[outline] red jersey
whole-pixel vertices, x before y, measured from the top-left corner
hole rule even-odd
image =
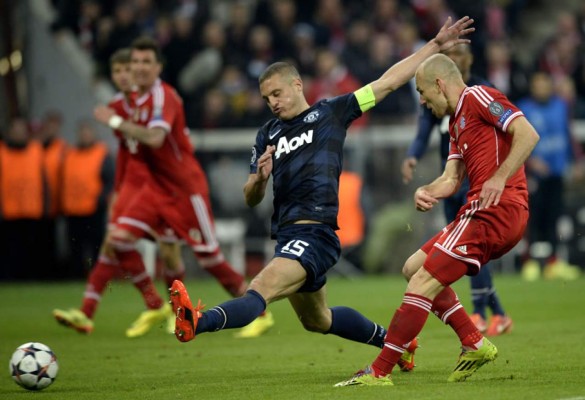
[[[465,164],[470,184],[470,189],[467,196],[469,201],[477,199],[484,183],[492,176],[509,154],[513,137],[506,133],[508,126],[516,117],[524,116],[522,112],[507,99],[505,95],[496,89],[485,86],[469,86],[464,90],[459,99],[455,113],[450,119],[449,130],[451,144],[448,160],[455,159],[461,159]],[[528,206],[528,195],[526,178],[523,165],[507,181],[502,196],[502,200],[506,199]]]
[[[118,130],[114,130],[114,134],[118,139],[119,143],[116,161],[116,170],[114,184],[114,190],[119,192],[122,184],[134,187],[140,187],[145,181],[149,179],[149,173],[140,153],[145,146],[134,139],[127,138]],[[114,109],[117,115],[125,119],[132,119],[134,112],[134,105],[129,103],[123,93],[117,93],[107,106]]]
[[[184,193],[208,193],[207,182],[203,170],[193,154],[193,149],[189,140],[189,131],[186,125],[182,99],[171,86],[158,79],[149,92],[136,99],[136,106],[134,122],[149,128],[156,127],[163,128],[166,134],[162,147],[155,149],[143,145],[140,151],[144,150],[144,158],[153,179],[167,194]]]

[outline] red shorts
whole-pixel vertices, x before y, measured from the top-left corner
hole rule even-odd
[[[108,221],[108,229],[111,229],[117,225],[116,222],[120,216],[124,213],[130,203],[132,203],[135,196],[140,190],[140,186],[137,186],[125,183],[120,186],[113,208]],[[162,242],[169,243],[174,243],[180,241],[171,227],[167,225],[166,226],[157,228],[157,237],[149,233],[148,236],[153,239],[157,239]]]
[[[448,285],[456,281],[465,274],[474,275],[478,273],[481,266],[490,260],[499,258],[512,249],[521,239],[527,225],[529,212],[526,206],[510,201],[500,203],[487,209],[479,209],[479,200],[474,200],[461,207],[455,219],[440,232],[420,248],[427,254],[424,264],[425,269],[444,285]]]
[[[166,195],[153,185],[147,184],[140,188],[132,197],[128,203],[124,203],[123,208],[116,220],[116,226],[123,228],[138,237],[150,236],[165,241],[175,238],[185,240],[197,253],[215,253],[219,248],[216,237],[209,197],[205,194],[181,194],[173,196]]]

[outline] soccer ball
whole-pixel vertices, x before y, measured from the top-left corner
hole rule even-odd
[[[56,377],[58,372],[58,365],[55,355],[49,347],[41,343],[35,342],[30,342],[19,346],[13,354],[10,361],[9,368],[12,377],[17,384],[28,390],[40,390],[45,388],[52,384]]]

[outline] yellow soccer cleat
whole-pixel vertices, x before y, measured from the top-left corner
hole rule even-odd
[[[448,382],[459,382],[464,381],[482,366],[487,363],[495,360],[498,355],[498,351],[495,345],[492,344],[488,339],[484,337],[482,346],[478,350],[472,351],[463,351],[460,356],[454,370],[448,379]]]
[[[167,323],[168,319],[173,316],[171,306],[168,304],[164,304],[160,309],[147,310],[141,313],[139,317],[126,331],[126,337],[133,338],[143,336],[153,327],[158,324]]]
[[[266,332],[275,324],[273,316],[270,311],[266,310],[264,314],[258,317],[253,321],[249,324],[239,330],[238,332],[234,333],[234,337],[239,338],[254,338],[260,336]]]
[[[58,322],[63,325],[72,328],[81,333],[89,334],[93,331],[94,327],[93,321],[86,316],[81,310],[72,308],[68,310],[63,310],[57,309],[53,310],[53,315]]]
[[[340,382],[334,385],[334,387],[340,387],[360,385],[365,386],[394,386],[390,375],[376,377],[373,372],[371,366],[367,366],[364,370],[359,371],[351,378],[345,381]]]

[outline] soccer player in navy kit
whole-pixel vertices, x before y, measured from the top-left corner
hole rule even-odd
[[[473,311],[471,318],[479,331],[489,336],[494,336],[511,331],[513,324],[512,320],[505,312],[497,294],[492,279],[490,268],[490,263],[482,267],[477,275],[470,277]],[[448,130],[449,116],[439,118],[433,115],[430,109],[422,106],[418,121],[417,135],[407,151],[407,156],[402,164],[401,170],[404,183],[412,181],[414,171],[418,162],[425,154],[433,128],[437,125],[440,135],[440,152],[442,168],[446,165],[450,144]],[[471,66],[473,62],[473,57],[469,44],[460,44],[443,53],[455,62],[462,75],[464,81],[468,86],[481,85],[493,87],[491,83],[471,73]],[[456,194],[443,200],[444,212],[447,221],[453,221],[461,206],[466,203],[466,198],[469,187],[469,182],[466,178]],[[490,308],[492,315],[489,326],[486,322],[486,307]]]
[[[183,283],[176,281],[171,289],[171,300],[176,316],[176,337],[183,342],[192,340],[197,334],[244,326],[253,320],[265,309],[267,304],[287,297],[306,330],[328,334],[334,334],[347,339],[381,347],[386,333],[383,327],[372,322],[355,310],[347,307],[328,307],[326,300],[325,274],[337,261],[340,255],[340,244],[335,232],[337,225],[339,176],[342,168],[343,146],[347,129],[353,121],[413,77],[418,65],[432,55],[469,40],[459,38],[473,31],[471,18],[464,17],[452,25],[449,18],[436,37],[412,55],[393,66],[377,80],[352,93],[320,101],[310,107],[303,94],[303,84],[297,70],[291,64],[279,62],[268,67],[259,78],[260,92],[275,117],[259,130],[252,153],[249,178],[244,187],[244,194],[247,205],[254,207],[264,198],[268,180],[273,175],[274,211],[272,219],[272,236],[277,242],[274,258],[252,281],[245,295],[212,308],[203,314],[200,304],[193,308]]]

